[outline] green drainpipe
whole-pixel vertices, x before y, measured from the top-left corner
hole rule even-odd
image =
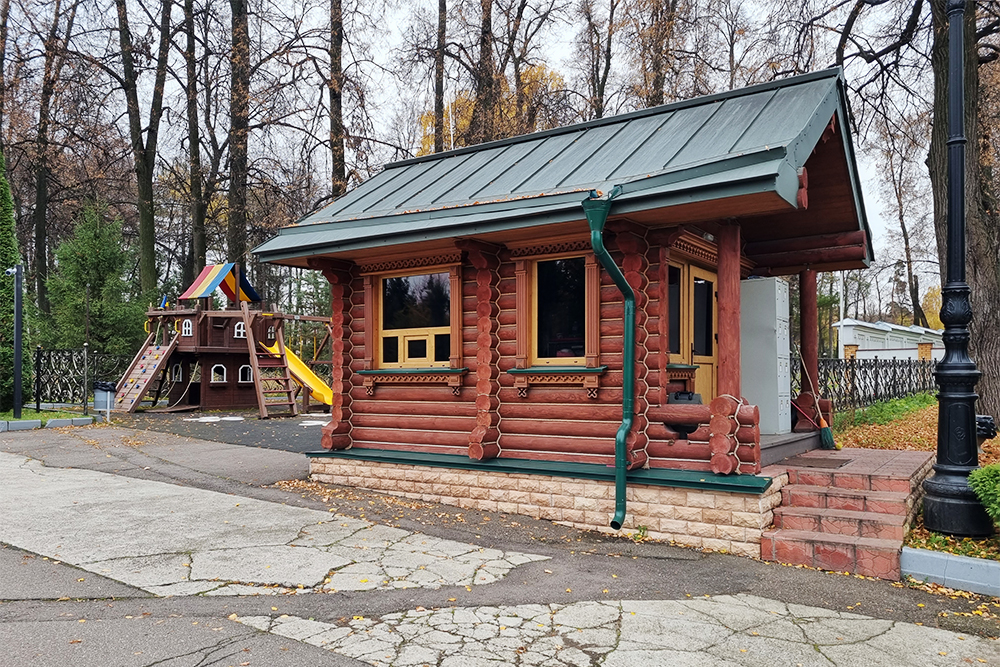
[[[591,191],[591,197],[583,201],[582,205],[591,231],[591,244],[597,259],[612,278],[624,297],[623,368],[623,387],[622,422],[615,437],[615,513],[610,525],[616,531],[623,525],[626,511],[626,471],[627,465],[626,440],[634,421],[635,347],[635,294],[619,267],[615,264],[603,243],[603,229],[610,211],[612,200],[622,192],[620,186],[616,186],[605,199],[599,199],[596,191]]]

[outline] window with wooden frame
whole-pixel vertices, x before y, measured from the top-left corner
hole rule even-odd
[[[186,319],[182,321],[181,330],[181,335],[184,337],[189,337],[193,336],[193,325],[191,319]]]
[[[442,267],[425,269],[394,275],[371,276],[371,294],[377,319],[373,339],[377,368],[384,369],[450,368],[454,358],[459,357],[461,341],[460,316],[461,299],[457,268]],[[456,308],[458,317],[452,316]]]
[[[556,366],[598,367],[599,362],[599,267],[593,253],[583,255],[551,256],[516,260],[515,267],[517,298],[517,368]]]

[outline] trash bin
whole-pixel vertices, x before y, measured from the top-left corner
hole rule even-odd
[[[100,411],[111,411],[115,395],[117,389],[114,383],[102,381],[96,381],[93,383],[94,397],[94,409]]]

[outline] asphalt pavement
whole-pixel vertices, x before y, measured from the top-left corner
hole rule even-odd
[[[989,599],[926,592],[896,583],[766,563],[757,560],[576,530],[526,517],[479,512],[397,498],[363,490],[307,483],[308,461],[300,452],[316,448],[319,427],[296,420],[187,422],[202,415],[159,415],[129,422],[149,429],[98,426],[0,434],[0,572],[0,665],[167,666],[242,665],[609,665],[1000,665],[999,626]]]

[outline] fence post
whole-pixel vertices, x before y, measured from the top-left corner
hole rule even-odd
[[[89,364],[88,354],[89,344],[85,342],[83,349],[84,357],[83,380],[83,413],[86,417],[88,414],[88,393],[87,389],[88,381],[88,362]]]
[[[41,384],[40,375],[42,351],[42,346],[38,344],[36,348],[34,370],[35,382],[34,384],[36,404],[36,413],[41,411]]]

